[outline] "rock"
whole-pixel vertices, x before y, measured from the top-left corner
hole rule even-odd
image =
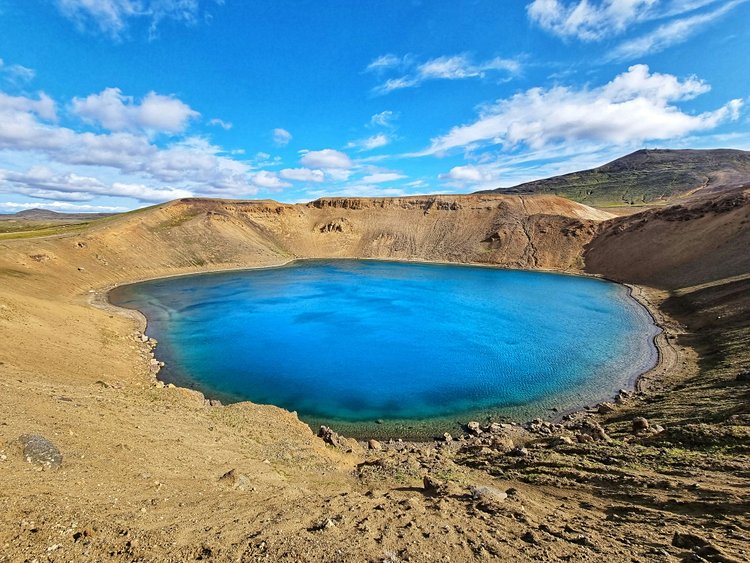
[[[371,450],[380,451],[382,450],[382,446],[380,442],[374,439],[370,439],[368,442],[368,448]]]
[[[446,432],[446,433],[443,434],[443,439],[445,442],[449,442],[453,441],[453,439],[452,435]]]
[[[493,422],[488,427],[488,431],[491,433],[498,433],[503,431],[504,430],[504,426],[503,425],[499,423]]]
[[[519,446],[514,448],[508,452],[508,455],[519,457],[525,457],[529,455],[528,449],[522,446]]]
[[[602,415],[608,414],[614,412],[616,408],[612,404],[608,402],[603,402],[605,403],[601,403],[598,407],[598,413]]]
[[[58,469],[62,463],[63,458],[61,453],[55,445],[41,435],[24,434],[18,438],[18,443],[22,449],[23,455],[27,462],[39,466],[43,469]]]
[[[232,469],[224,474],[219,478],[219,482],[232,488],[243,491],[250,488],[251,482],[248,476],[240,473],[236,469]]]
[[[550,442],[551,447],[552,446],[571,445],[575,444],[572,438],[568,436],[559,436],[555,438]]]
[[[589,443],[594,441],[593,437],[589,434],[583,433],[579,433],[575,435],[576,440],[580,443]]]
[[[140,341],[144,343],[148,342],[149,338],[147,335],[143,334],[141,334],[140,337]]]
[[[505,452],[512,450],[515,446],[514,442],[509,436],[505,435],[496,435],[491,438],[490,442],[490,446],[495,450]]]
[[[507,500],[508,494],[492,486],[471,486],[470,490],[473,499],[483,503],[500,502]]]
[[[442,496],[448,493],[448,484],[428,475],[425,475],[423,479],[423,487],[426,494],[437,496]]]
[[[736,377],[736,381],[741,382],[750,382],[750,370],[749,370],[738,373]]]
[[[223,406],[220,400],[212,399],[209,400],[209,405],[212,407],[219,407]]]
[[[636,434],[644,432],[648,430],[650,426],[648,420],[642,417],[637,417],[632,420],[632,431]]]
[[[318,437],[322,438],[325,443],[332,445],[336,447],[341,447],[341,441],[339,435],[327,426],[323,425],[319,428]]]
[[[609,441],[609,437],[604,430],[601,425],[597,422],[589,420],[586,420],[581,423],[580,429],[582,434],[588,434],[595,441]]]
[[[530,544],[535,545],[539,543],[533,531],[530,530],[521,536],[521,540],[525,542]]]
[[[481,428],[479,423],[475,421],[471,421],[467,423],[466,427],[469,432],[477,436],[481,434],[482,433]]]

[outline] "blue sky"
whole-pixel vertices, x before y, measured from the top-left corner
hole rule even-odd
[[[337,0],[0,0],[0,213],[38,206],[63,211],[124,210],[188,195],[304,202],[326,195],[373,196],[471,192],[596,166],[641,147],[750,149],[750,0],[545,0],[502,2],[495,0],[380,0],[376,2]]]

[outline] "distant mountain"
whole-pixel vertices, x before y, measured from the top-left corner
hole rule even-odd
[[[64,213],[48,210],[41,208],[33,208],[10,214],[0,214],[0,220],[17,219],[28,221],[70,222],[75,222],[88,221],[113,215],[110,213]]]
[[[597,168],[525,183],[514,187],[483,191],[477,193],[542,194],[554,194],[592,206],[616,206],[666,203],[678,199],[710,193],[719,193],[750,184],[750,152],[730,149],[702,150],[688,150],[642,149]]]

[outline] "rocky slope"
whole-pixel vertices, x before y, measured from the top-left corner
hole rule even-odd
[[[95,222],[81,231],[48,237],[0,241],[0,536],[0,561],[67,561],[108,559],[126,561],[453,561],[486,560],[742,561],[750,558],[750,508],[746,493],[750,480],[750,351],[750,267],[747,263],[750,203],[746,191],[735,192],[621,219],[555,196],[494,195],[381,199],[326,199],[302,205],[212,200],[183,200]],[[526,425],[475,424],[451,442],[360,444],[331,435],[321,440],[291,412],[248,403],[219,407],[192,391],[160,385],[141,317],[103,306],[100,291],[113,284],[171,274],[282,263],[296,257],[363,257],[470,262],[599,274],[648,287],[635,287],[665,328],[660,366],[642,380],[640,390],[559,421],[536,421]]]
[[[589,205],[610,207],[627,206],[662,205],[698,195],[713,194],[734,189],[744,185],[750,185],[750,152],[730,149],[700,150],[688,150],[642,149],[597,168],[526,183],[511,188],[494,190],[489,193],[552,194],[561,196]]]

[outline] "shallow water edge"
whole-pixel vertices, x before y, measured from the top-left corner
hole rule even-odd
[[[524,421],[532,418],[559,419],[565,414],[573,412],[598,402],[611,399],[611,394],[603,395],[594,402],[590,396],[585,400],[580,396],[560,394],[544,401],[541,409],[539,403],[533,407],[523,404],[497,409],[472,410],[453,414],[449,416],[421,419],[394,419],[379,421],[352,422],[328,417],[324,418],[309,416],[302,418],[315,430],[321,424],[326,424],[342,434],[358,438],[401,438],[413,440],[430,440],[446,431],[455,432],[470,419],[482,422]],[[653,353],[632,362],[640,365],[640,371],[632,375],[626,389],[632,390],[643,376],[658,366],[662,354],[658,339],[661,329],[648,303],[633,294],[633,286],[617,284],[628,288],[628,298],[636,302],[648,315],[653,325],[652,343]],[[137,310],[118,307],[109,301],[109,293],[115,286],[111,286],[98,291],[93,295],[92,304],[116,310],[138,320],[145,333],[147,319]],[[176,277],[221,273],[275,269],[290,266],[296,263],[321,260],[313,258],[292,260],[279,264],[257,267],[231,268],[198,273],[192,272],[174,275],[156,276],[148,279],[165,279]],[[340,259],[335,261],[367,261],[449,266],[454,267],[481,267],[503,270],[515,270],[486,264],[473,264],[418,261],[363,259]],[[604,279],[603,277],[577,273],[542,270],[519,270],[534,272],[547,272],[587,278]],[[132,285],[146,280],[137,281],[120,284],[116,287]],[[227,397],[211,397],[211,393],[206,393],[207,397],[223,399],[226,403]]]

